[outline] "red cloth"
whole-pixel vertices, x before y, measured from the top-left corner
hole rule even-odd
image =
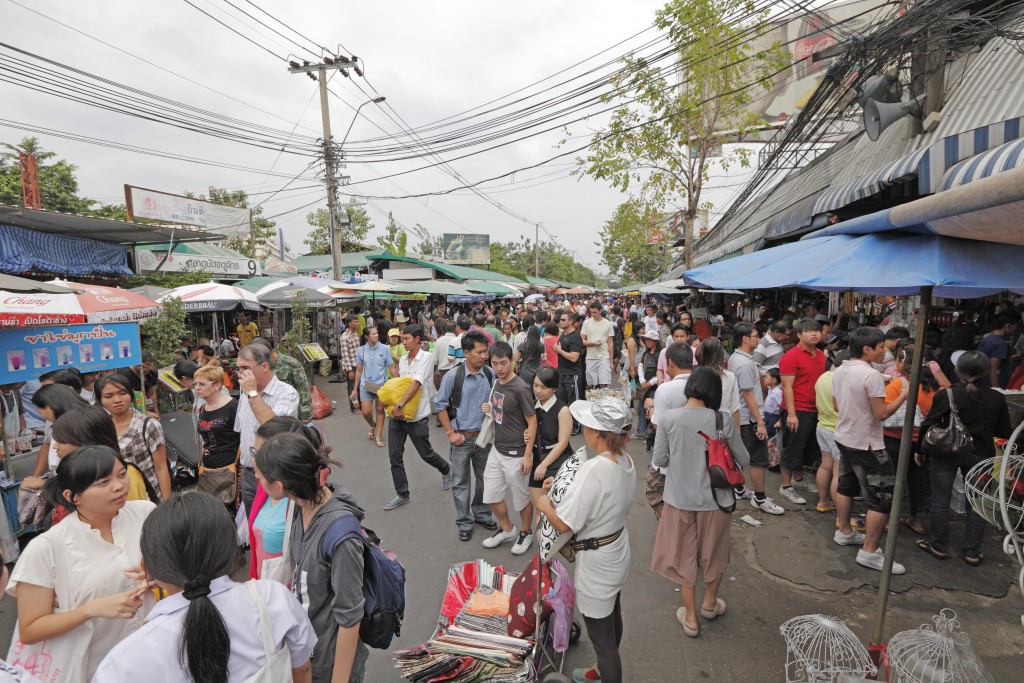
[[[815,384],[820,376],[824,373],[825,363],[825,354],[819,350],[814,349],[813,354],[805,350],[798,344],[783,355],[780,360],[778,369],[781,376],[794,376],[793,394],[796,411],[817,413]]]
[[[249,531],[250,545],[250,562],[249,579],[259,579],[259,563],[256,558],[256,545],[254,541],[253,528],[253,524],[261,508],[269,497],[259,481],[257,483],[257,489],[249,517],[247,521]]]
[[[544,337],[542,340],[546,353],[545,360],[545,364],[549,366],[557,369],[558,365],[558,355],[555,349],[556,343],[557,345],[560,337],[555,336],[551,337]]]

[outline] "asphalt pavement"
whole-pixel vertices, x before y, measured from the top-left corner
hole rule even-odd
[[[713,622],[701,621],[699,638],[686,638],[674,616],[680,600],[672,585],[649,570],[657,520],[643,498],[643,473],[650,461],[640,441],[630,442],[638,473],[636,497],[629,521],[633,566],[622,597],[624,632],[622,649],[626,681],[687,682],[713,681],[785,681],[786,646],[778,627],[794,615],[827,614],[843,620],[864,643],[869,638],[874,618],[879,574],[854,563],[855,550],[832,544],[833,517],[786,503],[787,513],[779,517],[766,516],[742,501],[734,518],[732,558],[720,595],[728,603],[728,613]],[[367,513],[363,524],[381,536],[384,546],[396,552],[407,570],[408,613],[395,649],[415,646],[432,636],[451,564],[479,558],[517,572],[526,567],[534,551],[519,557],[510,554],[510,543],[489,551],[480,545],[489,532],[478,525],[469,543],[458,540],[451,493],[441,489],[441,478],[407,443],[405,460],[411,487],[411,503],[387,513],[381,507],[394,496],[386,450],[366,439],[367,427],[361,416],[350,414],[342,385],[316,381],[336,403],[336,412],[321,423],[343,468],[331,477],[351,490]],[[907,574],[893,583],[886,625],[886,636],[927,623],[942,607],[953,607],[986,668],[996,681],[1018,680],[1024,649],[1020,617],[1024,610],[1024,600],[1014,581],[1019,568],[999,551],[1002,539],[994,529],[988,528],[985,565],[974,571],[955,559],[955,544],[963,527],[954,521],[951,561],[938,562],[918,551],[906,530],[900,535],[897,559],[907,565]],[[365,679],[369,682],[401,681],[389,652],[372,650]],[[566,653],[565,672],[595,661],[586,634]],[[0,603],[0,642],[5,650],[14,625],[15,601],[6,596]],[[447,458],[447,441],[432,420],[431,439],[436,450]],[[756,529],[737,520],[746,513],[764,523]],[[777,476],[769,474],[769,494],[779,486]],[[581,437],[574,437],[574,446],[584,445]]]

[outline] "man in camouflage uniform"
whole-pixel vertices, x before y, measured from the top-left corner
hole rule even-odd
[[[313,419],[312,401],[309,380],[304,367],[302,363],[289,354],[279,354],[273,347],[270,341],[262,337],[257,337],[252,343],[263,344],[272,351],[272,369],[278,380],[293,387],[299,393],[299,401],[298,418],[303,421],[307,421]]]

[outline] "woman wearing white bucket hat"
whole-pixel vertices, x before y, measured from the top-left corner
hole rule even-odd
[[[559,532],[576,534],[576,562],[575,583],[577,602],[598,660],[597,667],[573,671],[573,681],[619,683],[622,679],[622,668],[619,650],[623,627],[620,602],[620,592],[626,580],[630,564],[629,538],[625,525],[634,496],[636,474],[633,460],[625,451],[632,423],[632,416],[628,405],[619,398],[606,397],[594,402],[576,401],[570,407],[573,416],[582,426],[587,446],[598,455],[583,463],[556,510],[548,496],[541,496],[536,507]],[[550,489],[552,479],[545,481],[545,491]]]

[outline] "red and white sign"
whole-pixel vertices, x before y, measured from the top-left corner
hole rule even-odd
[[[159,305],[151,299],[119,288],[80,284],[55,279],[49,283],[79,290],[77,294],[58,294],[42,293],[32,294],[0,292],[0,327],[31,326],[44,326],[83,323],[104,323],[141,321],[158,314]]]

